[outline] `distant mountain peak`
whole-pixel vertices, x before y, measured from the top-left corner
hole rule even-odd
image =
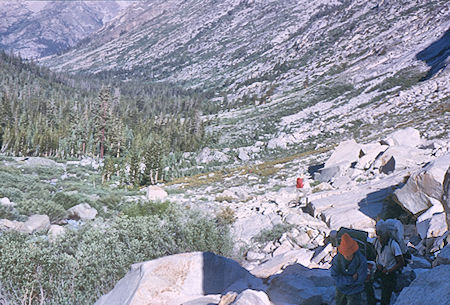
[[[37,58],[58,53],[76,45],[81,40],[97,30],[120,13],[123,8],[130,4],[120,1],[0,1],[0,48],[18,54],[26,58]]]

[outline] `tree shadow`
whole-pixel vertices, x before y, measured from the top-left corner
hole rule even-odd
[[[416,59],[423,61],[429,66],[431,67],[426,76],[421,79],[423,81],[429,79],[441,70],[444,70],[448,64],[447,58],[450,54],[450,29],[448,29],[442,37],[438,40],[429,45],[429,46],[420,52],[416,54]]]

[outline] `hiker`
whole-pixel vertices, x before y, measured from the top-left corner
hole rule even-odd
[[[344,233],[341,238],[341,242],[338,248],[338,254],[332,259],[331,275],[334,279],[336,283],[336,294],[335,299],[337,305],[359,305],[362,301],[362,293],[364,290],[364,285],[367,275],[367,261],[365,257],[359,249],[358,243],[347,233]]]
[[[298,202],[297,206],[304,207],[308,204],[308,196],[310,189],[310,185],[308,181],[305,177],[304,175],[299,175],[301,176],[296,179],[296,187],[298,195]]]
[[[376,265],[377,271],[376,269],[375,277],[381,279],[381,288],[382,292],[381,299],[381,305],[389,305],[392,294],[396,285],[398,274],[405,263],[400,246],[391,236],[389,231],[381,231],[377,228],[377,239],[375,242],[375,248],[377,252]]]

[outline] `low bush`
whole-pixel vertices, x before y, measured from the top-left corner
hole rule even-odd
[[[84,202],[85,197],[84,199],[81,194],[75,193],[71,193],[59,192],[53,195],[52,201],[61,206],[65,209],[69,209],[72,207]]]
[[[259,243],[264,244],[271,241],[275,241],[280,239],[283,233],[285,233],[289,231],[293,228],[293,224],[286,224],[282,223],[284,224],[278,224],[274,226],[270,229],[261,231],[259,234],[254,237],[253,238],[254,241]]]
[[[63,206],[55,202],[50,200],[38,199],[29,199],[18,202],[17,209],[19,213],[23,215],[30,216],[36,214],[46,215],[49,216],[51,222],[56,222],[61,220],[65,218],[67,213]]]
[[[170,202],[163,202],[141,201],[137,201],[139,202],[134,202],[124,205],[121,210],[121,213],[127,216],[132,217],[144,216],[157,215],[163,215],[168,212],[169,208],[171,208]]]
[[[99,297],[112,289],[119,279],[125,275],[131,264],[177,253],[195,251],[210,251],[226,256],[230,254],[232,246],[228,227],[219,224],[214,220],[201,215],[198,211],[189,210],[168,203],[166,208],[162,208],[162,213],[155,215],[130,217],[126,216],[116,217],[108,224],[98,221],[85,225],[78,230],[69,230],[62,239],[52,243],[44,236],[28,235],[12,232],[0,233],[0,243],[2,250],[0,257],[0,275],[4,291],[10,299],[11,304],[21,304],[22,299],[27,298],[27,304],[78,304],[93,304]]]
[[[236,220],[236,214],[234,210],[227,206],[227,207],[221,209],[221,211],[217,214],[216,218],[218,222],[222,224],[229,225],[233,224]]]

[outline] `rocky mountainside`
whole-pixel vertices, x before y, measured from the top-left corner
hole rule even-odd
[[[0,48],[20,55],[25,58],[37,58],[54,54],[61,52],[70,47],[74,46],[85,37],[101,28],[105,23],[115,17],[120,11],[122,7],[117,1],[8,1],[2,1],[0,4]]]
[[[374,140],[381,132],[385,134],[399,127],[414,126],[431,137],[444,137],[448,131],[449,77],[445,68],[448,56],[450,8],[448,1],[281,1],[189,1],[142,1],[130,7],[125,13],[93,35],[85,43],[61,56],[44,59],[44,63],[56,70],[98,72],[110,70],[123,79],[136,76],[155,81],[173,81],[188,87],[211,89],[215,96],[212,100],[226,108],[235,107],[234,111],[214,117],[213,127],[225,134],[220,142],[229,147],[248,147],[260,141],[265,142],[270,149],[283,149],[301,146],[313,147],[351,137]]]

